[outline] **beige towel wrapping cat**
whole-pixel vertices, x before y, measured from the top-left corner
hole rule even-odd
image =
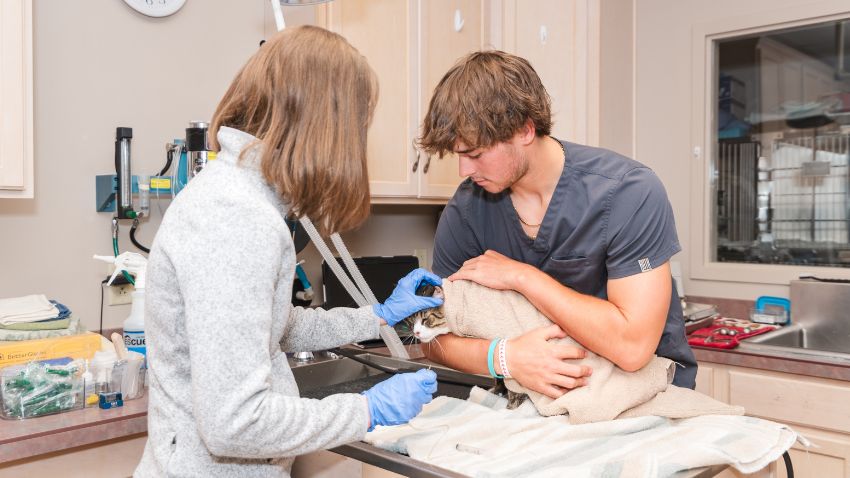
[[[610,420],[620,416],[656,415],[679,418],[708,414],[743,414],[743,408],[729,406],[697,392],[672,385],[675,363],[668,359],[655,356],[646,366],[635,372],[627,372],[614,365],[611,361],[588,350],[587,356],[579,362],[593,369],[587,385],[570,391],[556,400],[524,388],[516,380],[506,379],[505,384],[509,390],[520,393],[527,393],[541,415],[546,416],[568,414],[570,423],[576,424]],[[448,326],[455,334],[488,339],[517,337],[530,330],[551,324],[550,320],[541,313],[523,296],[517,292],[494,290],[469,281],[461,280],[451,281],[445,280],[442,286],[445,297],[443,309]],[[574,339],[567,337],[557,342],[581,347]]]

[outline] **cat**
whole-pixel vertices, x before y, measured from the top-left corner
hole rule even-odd
[[[431,343],[437,336],[453,332],[449,327],[441,306],[422,310],[404,319],[407,330],[412,331],[411,335],[422,343]],[[489,392],[508,398],[508,409],[512,410],[518,407],[528,398],[527,394],[515,392],[507,389],[503,379],[496,378],[494,387]],[[444,298],[442,288],[428,284],[422,284],[416,291],[416,295]]]
[[[527,396],[521,408],[525,409],[530,402],[541,416],[569,415],[570,423],[580,424],[611,420],[629,410],[651,402],[660,393],[668,390],[673,378],[675,364],[670,359],[655,356],[641,369],[629,372],[620,368],[610,360],[585,348],[571,336],[550,339],[553,344],[586,349],[585,356],[573,363],[593,369],[593,377],[588,376],[585,384],[555,398],[525,387],[515,379],[505,378],[502,383],[511,392]],[[530,331],[552,326],[553,322],[520,293],[512,290],[497,290],[466,280],[446,281],[440,285],[443,302],[439,308],[420,312],[412,318],[414,332],[425,342],[433,341],[440,345],[433,336],[449,330],[456,335],[491,340],[498,338],[517,338]],[[434,288],[419,292],[426,295],[437,293]],[[511,395],[511,407],[522,402]],[[407,336],[415,339],[416,335],[411,333]]]

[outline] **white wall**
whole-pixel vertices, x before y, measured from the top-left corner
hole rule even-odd
[[[636,87],[635,127],[636,159],[653,168],[663,181],[673,206],[683,252],[673,258],[683,264],[686,292],[691,295],[746,299],[753,299],[761,295],[788,296],[788,286],[757,283],[690,279],[689,268],[691,256],[700,252],[691,250],[691,237],[702,218],[691,216],[691,202],[697,200],[701,190],[690,183],[691,167],[701,167],[691,155],[691,99],[692,35],[694,25],[752,15],[768,16],[773,11],[800,6],[802,16],[806,14],[805,5],[825,5],[836,10],[848,9],[847,1],[751,0],[744,2],[737,0],[634,0],[635,9]]]
[[[95,212],[94,175],[112,173],[114,130],[117,125],[134,127],[133,156],[135,171],[154,172],[164,164],[164,143],[181,135],[189,119],[208,119],[236,70],[257,47],[259,40],[275,31],[268,0],[190,0],[176,15],[158,20],[142,16],[117,0],[38,0],[34,6],[35,124],[35,155],[36,197],[32,200],[0,200],[0,298],[40,292],[67,303],[90,329],[98,327],[99,289],[106,267],[89,259],[92,253],[110,253],[110,214]],[[687,278],[690,259],[690,236],[697,219],[689,217],[692,197],[689,129],[690,103],[691,32],[694,24],[737,15],[758,13],[800,4],[799,0],[704,1],[698,0],[606,0],[601,3],[599,94],[600,145],[629,154],[656,170],[666,186],[675,211],[678,231],[684,250],[674,259],[682,262]],[[415,248],[431,248],[436,210],[432,207],[376,207],[377,214],[359,231],[345,236],[355,255],[407,254]],[[685,280],[689,294],[750,299],[763,294],[784,295],[788,288],[762,284]],[[105,327],[118,327],[129,311],[127,306],[105,307]],[[160,217],[155,203],[151,220],[144,221],[138,235],[143,243],[150,244]],[[288,25],[314,22],[312,8],[286,9]],[[310,279],[318,283],[319,257],[311,247],[303,254]],[[121,249],[132,249],[126,234],[128,224],[122,224]]]
[[[113,173],[115,126],[133,127],[132,155],[134,172],[155,173],[164,165],[166,142],[182,136],[189,120],[210,118],[216,105],[237,70],[257,48],[260,40],[276,31],[268,0],[188,0],[184,8],[171,17],[156,19],[139,15],[120,0],[39,0],[34,2],[35,199],[29,200],[0,200],[0,298],[41,293],[67,304],[89,329],[98,329],[100,283],[106,272],[106,264],[93,262],[91,254],[111,254],[110,214],[95,212],[95,175]],[[416,248],[430,248],[435,228],[434,207],[396,207],[374,217],[360,231],[346,236],[355,255],[410,253]],[[136,238],[149,246],[161,217],[154,201],[151,219],[144,220]],[[129,312],[129,306],[105,306],[104,328],[119,327]],[[287,25],[315,22],[312,7],[285,8]],[[308,273],[314,282],[319,282],[317,253],[306,251]],[[124,221],[119,242],[122,250],[134,250],[126,234],[130,224]],[[381,234],[390,229],[392,237]]]
[[[599,146],[630,157],[634,156],[634,64],[634,0],[600,0],[600,6],[599,106]]]

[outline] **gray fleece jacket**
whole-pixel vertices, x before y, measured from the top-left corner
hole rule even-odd
[[[378,336],[379,320],[370,308],[324,310],[293,307],[290,302],[295,265],[295,250],[284,217],[287,208],[259,172],[256,154],[238,162],[239,153],[256,138],[236,130],[223,127],[217,135],[223,151],[174,199],[161,223],[149,256],[145,310],[149,377],[148,440],[135,477],[288,477],[294,456],[362,439],[369,425],[366,398],[356,394],[339,394],[320,400],[300,398],[285,351],[325,349]]]

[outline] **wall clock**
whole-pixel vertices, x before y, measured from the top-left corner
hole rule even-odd
[[[135,10],[145,15],[153,17],[163,17],[171,15],[178,11],[185,4],[186,0],[124,0],[126,4]]]

